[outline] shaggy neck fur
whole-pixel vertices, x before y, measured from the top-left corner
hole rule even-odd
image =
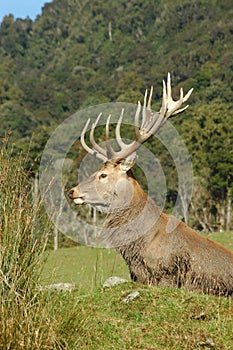
[[[115,247],[124,246],[128,245],[137,240],[142,238],[148,240],[147,235],[151,228],[155,226],[157,219],[158,221],[161,214],[159,209],[151,199],[146,194],[142,189],[136,180],[133,179],[134,185],[134,192],[131,203],[127,206],[120,208],[116,209],[111,207],[107,216],[104,223],[104,233],[105,239],[110,245]]]

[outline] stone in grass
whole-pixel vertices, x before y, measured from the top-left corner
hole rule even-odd
[[[140,295],[139,291],[134,291],[132,292],[123,299],[124,304],[125,303],[128,303],[139,297]]]
[[[115,276],[111,276],[113,277],[109,277],[103,284],[103,288],[107,288],[120,284],[128,282],[128,280]]]
[[[71,292],[72,291],[75,289],[75,285],[70,283],[54,283],[56,284],[52,284],[44,286],[39,286],[39,290],[49,290],[64,291],[66,292],[67,291]]]
[[[215,348],[215,344],[212,339],[213,338],[208,338],[204,341],[199,341],[196,345],[197,348],[203,348],[205,350],[210,350]]]

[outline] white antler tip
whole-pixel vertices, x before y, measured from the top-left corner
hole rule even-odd
[[[182,101],[183,97],[183,88],[181,88],[180,91],[180,98]]]
[[[85,131],[88,127],[90,122],[90,118],[89,117],[84,127]]]
[[[171,76],[170,72],[168,72],[167,76],[167,80],[170,84],[171,80]]]
[[[166,91],[166,84],[164,79],[163,81],[163,91],[167,92]]]
[[[184,95],[183,102],[186,102],[192,93],[194,89],[192,87],[185,96]]]

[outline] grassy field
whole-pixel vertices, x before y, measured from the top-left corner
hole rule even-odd
[[[178,289],[168,288],[148,287],[130,282],[114,287],[103,289],[102,284],[107,277],[115,275],[120,277],[129,278],[127,269],[124,262],[114,250],[102,250],[84,247],[76,248],[62,248],[57,251],[50,251],[41,279],[41,283],[64,282],[76,283],[76,291],[69,293],[62,293],[50,292],[49,295],[56,298],[59,306],[55,311],[55,316],[65,319],[60,328],[63,337],[66,341],[61,348],[68,349],[158,349],[214,349],[233,350],[233,300],[197,294]],[[209,237],[233,249],[233,234],[219,233]],[[140,294],[138,298],[129,303],[124,303],[124,298],[133,291],[139,291]]]
[[[56,251],[48,251],[48,258],[43,270],[41,278],[41,283],[44,284],[60,282],[66,282],[73,283],[80,289],[89,291],[101,286],[106,278],[116,275],[123,278],[129,279],[128,269],[120,255],[113,249],[109,250],[105,249],[98,249],[90,247],[80,246],[79,247],[65,248],[61,248]],[[233,233],[212,233],[205,236],[218,242],[232,250],[233,250]]]
[[[81,246],[79,247],[65,248],[61,248],[56,251],[50,251],[41,277],[41,283],[45,284],[63,282],[74,283],[77,287],[79,289],[83,291],[92,291],[103,284],[104,281],[110,276],[114,276],[116,275],[120,277],[129,279],[128,269],[120,255],[115,252],[115,250],[98,249]]]

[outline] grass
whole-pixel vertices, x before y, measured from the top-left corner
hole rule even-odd
[[[233,323],[233,305],[230,299],[219,298],[196,294],[177,289],[148,287],[129,282],[125,284],[106,289],[99,288],[91,293],[81,294],[77,291],[70,294],[60,294],[60,302],[58,314],[64,313],[64,321],[62,326],[63,334],[69,345],[68,349],[167,349],[188,349],[203,348],[198,344],[203,344],[211,338],[215,345],[214,349],[233,350],[233,337],[232,333]],[[124,303],[123,299],[134,290],[139,290],[140,296],[128,304]]]
[[[102,282],[108,277],[114,275],[121,277],[128,278],[128,271],[123,260],[114,250],[102,250],[85,247],[76,248],[62,248],[57,251],[51,251],[42,274],[42,282],[70,282],[75,283],[77,287],[73,293],[54,293],[60,300],[58,315],[63,314],[64,323],[61,327],[63,336],[69,345],[68,349],[154,349],[170,349],[174,350],[185,349],[214,349],[233,350],[233,300],[226,298],[220,298],[192,293],[181,289],[154,287],[149,287],[130,282],[118,286],[102,289]],[[233,238],[232,233],[220,233],[218,234],[211,234],[211,238],[232,248]],[[130,293],[135,290],[139,291],[140,297],[127,304],[122,300]],[[211,347],[211,341],[216,345]]]
[[[62,282],[74,283],[80,289],[84,291],[86,290],[91,291],[98,287],[100,287],[109,276],[114,276],[116,275],[123,278],[129,279],[128,269],[122,257],[113,249],[100,249],[82,246],[77,247],[67,248],[61,248],[56,251],[50,251],[41,276],[41,283],[46,284]],[[233,233],[225,233],[216,233],[206,234],[207,237],[220,243],[233,251]]]
[[[18,155],[13,156],[13,149],[11,144],[7,138],[0,141],[0,349],[6,350],[11,349],[23,350],[55,349],[57,345],[62,342],[58,329],[60,324],[59,317],[54,319],[53,314],[55,299],[39,292],[37,286],[41,268],[45,261],[44,252],[46,246],[47,238],[50,232],[50,225],[43,212],[42,204],[39,199],[34,199],[31,184],[28,179],[28,174],[25,170],[26,164],[25,158]]]
[[[231,250],[233,250],[233,232],[212,232],[214,233],[210,233],[206,234],[206,237],[210,238],[210,239],[215,241],[221,244]]]
[[[41,283],[46,284],[62,282],[73,283],[81,290],[85,292],[88,291],[92,291],[103,284],[103,283],[108,277],[117,275],[119,277],[129,279],[129,273],[124,261],[119,254],[116,253],[115,250],[99,249],[89,247],[79,246],[81,247],[61,248],[55,251],[50,251],[41,276]]]

